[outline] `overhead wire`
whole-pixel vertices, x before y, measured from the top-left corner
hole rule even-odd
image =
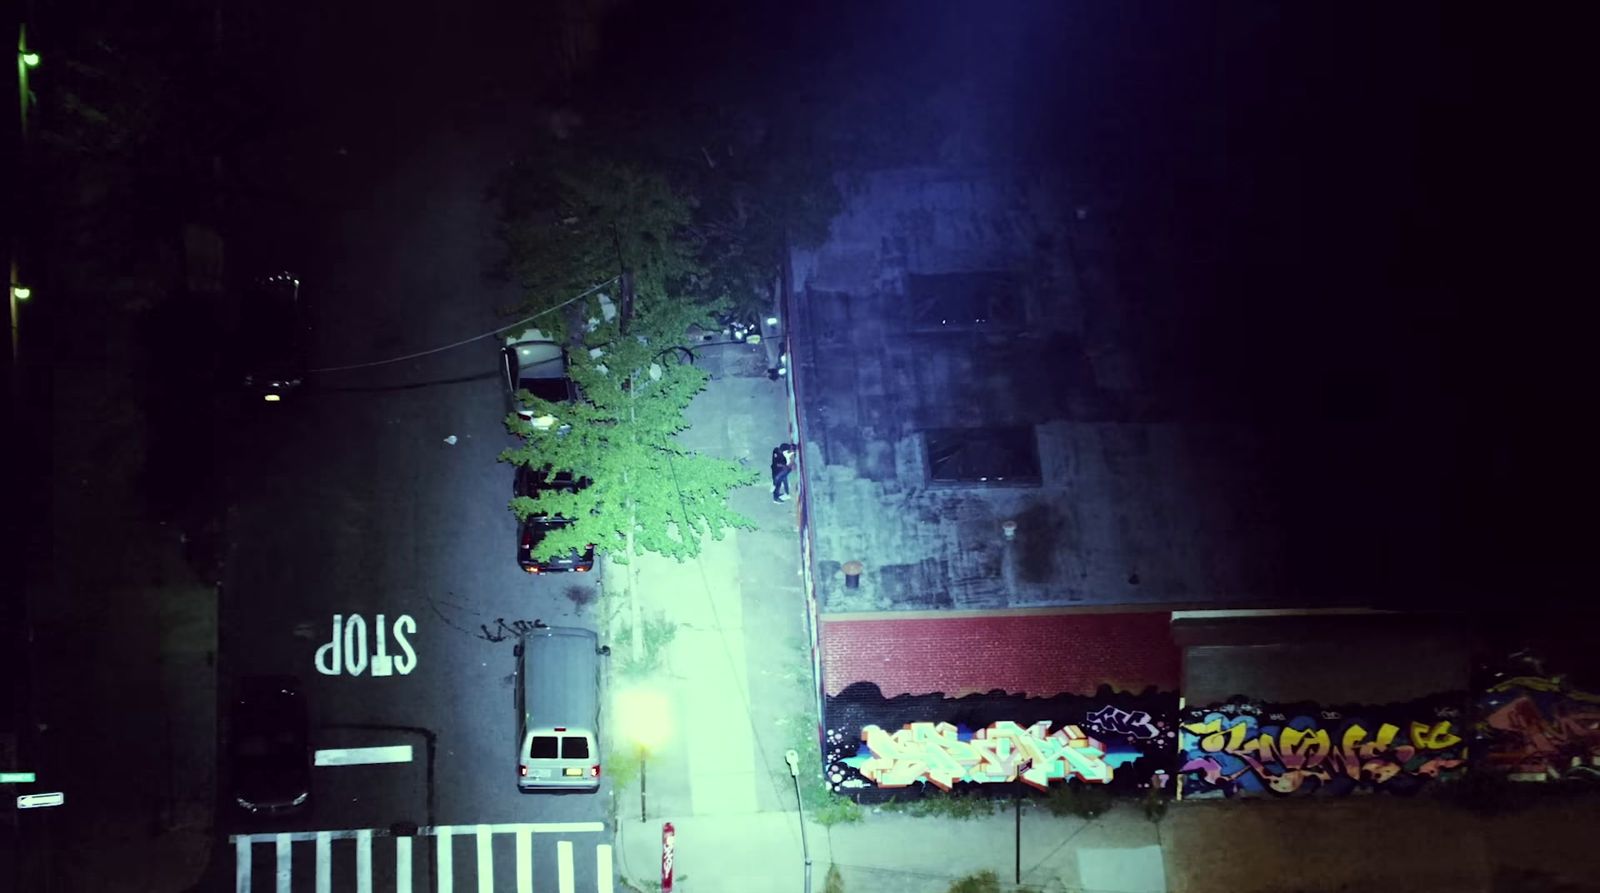
[[[308,370],[308,374],[325,374],[386,365],[401,362],[451,350],[479,340],[492,337],[560,309],[586,297],[616,282],[621,277],[613,277],[561,303],[487,332],[441,346],[400,356],[361,363],[312,369]]]

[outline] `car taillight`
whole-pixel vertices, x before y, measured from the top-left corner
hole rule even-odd
[[[574,569],[578,572],[588,572],[591,568],[579,566]]]
[[[527,767],[525,766],[519,765],[519,776],[526,777],[527,773]]]
[[[531,530],[524,530],[521,539],[521,547],[526,549],[531,547]]]
[[[591,765],[590,773],[591,777],[598,778],[601,773],[601,766],[597,764],[592,766]]]
[[[529,566],[524,568],[525,571],[530,574],[540,574],[540,568],[533,566]]]

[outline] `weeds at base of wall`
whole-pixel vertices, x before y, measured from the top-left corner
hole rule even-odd
[[[1045,808],[1054,816],[1060,817],[1069,816],[1092,820],[1107,812],[1115,806],[1116,799],[1112,792],[1102,785],[1083,785],[1065,784],[1051,789],[1044,799]]]
[[[1001,882],[998,875],[993,871],[986,870],[957,879],[947,889],[947,893],[1043,893],[1043,888],[1031,885],[1014,885]]]
[[[957,794],[948,794],[941,792],[903,799],[893,799],[873,806],[874,811],[908,815],[914,817],[927,817],[932,816],[962,819],[973,819],[992,815],[1001,807],[1009,804],[1013,801],[996,798]]]
[[[802,713],[786,716],[781,722],[782,739],[799,755],[799,791],[807,818],[825,827],[863,821],[864,810],[850,798],[835,794],[825,784],[821,762],[820,743],[817,736],[818,720],[814,713],[808,710]],[[780,773],[779,784],[794,784],[786,769]]]

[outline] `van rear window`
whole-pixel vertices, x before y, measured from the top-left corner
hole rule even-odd
[[[567,736],[562,739],[562,756],[566,759],[587,759],[589,755],[589,748],[587,739],[583,737]]]
[[[528,757],[535,759],[556,759],[558,755],[558,739],[554,736],[533,736]]]

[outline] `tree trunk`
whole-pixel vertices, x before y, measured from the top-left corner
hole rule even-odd
[[[644,659],[643,628],[643,619],[637,591],[638,576],[634,546],[636,519],[636,504],[630,495],[630,510],[629,525],[626,536],[628,589],[628,596],[630,604],[632,658],[636,665],[641,664]],[[637,430],[632,427],[636,422],[633,404],[634,394],[634,376],[629,374],[629,401],[630,431]],[[632,494],[630,474],[625,472],[625,492]]]

